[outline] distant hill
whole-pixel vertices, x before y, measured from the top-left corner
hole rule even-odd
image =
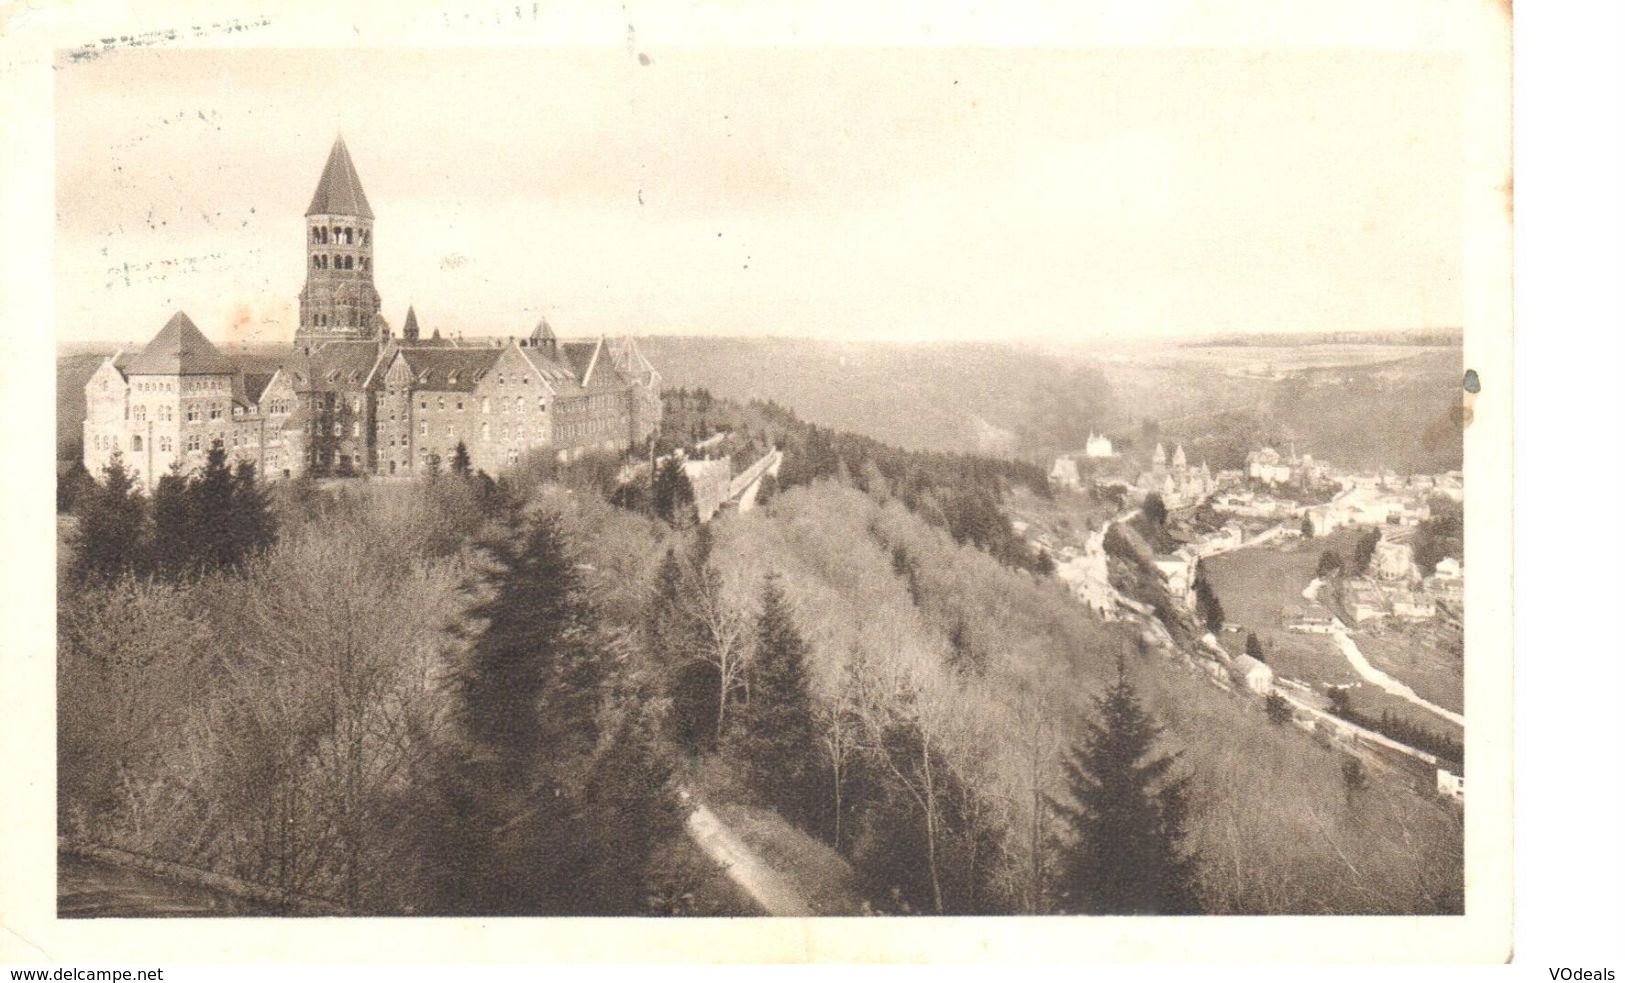
[[[1024,348],[1000,344],[917,344],[836,342],[813,339],[655,337],[638,342],[670,386],[705,387],[715,395],[741,399],[771,399],[794,410],[803,419],[873,437],[908,449],[971,452],[1038,457],[1058,449],[1082,447],[1090,431],[1123,422],[1121,412],[1106,376],[1094,364],[1073,363]]]

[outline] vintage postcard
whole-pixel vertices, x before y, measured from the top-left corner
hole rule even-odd
[[[7,580],[26,622],[3,665],[7,762],[5,952],[13,961],[436,960],[1506,960],[1511,949],[1510,334],[1510,11],[1493,2],[1256,3],[898,10],[882,5],[691,12],[577,4],[362,6],[339,20],[296,4],[6,12],[7,333],[28,368],[4,377],[13,420],[56,421],[16,434]]]

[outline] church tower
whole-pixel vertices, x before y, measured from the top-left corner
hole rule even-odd
[[[308,277],[300,294],[300,319],[294,345],[311,347],[333,340],[378,340],[380,300],[373,280],[373,215],[342,136],[336,139],[306,214],[305,263]]]

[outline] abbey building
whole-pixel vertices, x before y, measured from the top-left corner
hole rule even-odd
[[[358,474],[407,475],[450,460],[458,443],[465,444],[473,466],[493,473],[536,449],[567,459],[590,450],[623,451],[655,432],[661,416],[660,376],[630,338],[560,341],[544,318],[526,337],[473,345],[421,334],[415,312],[409,307],[398,335],[381,314],[382,302],[374,283],[374,216],[342,137],[335,142],[305,217],[306,280],[299,296],[299,322],[292,349],[275,358],[231,357],[214,346],[183,312],[176,312],[139,354],[115,353],[87,382],[83,464],[97,475],[116,450],[147,488],[177,463],[183,471],[201,466],[217,440],[235,462],[252,462],[264,478]]]

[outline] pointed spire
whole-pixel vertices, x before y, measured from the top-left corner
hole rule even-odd
[[[538,343],[547,342],[557,343],[558,338],[544,315],[537,324],[531,335],[531,340]]]
[[[1156,445],[1152,459],[1154,464],[1165,464],[1167,461],[1167,456],[1163,445],[1159,441]]]
[[[402,336],[404,340],[416,341],[419,337],[419,327],[415,312],[415,308],[410,304],[402,329]]]
[[[347,215],[370,219],[374,217],[362,188],[360,180],[341,134],[335,141],[306,215]]]

